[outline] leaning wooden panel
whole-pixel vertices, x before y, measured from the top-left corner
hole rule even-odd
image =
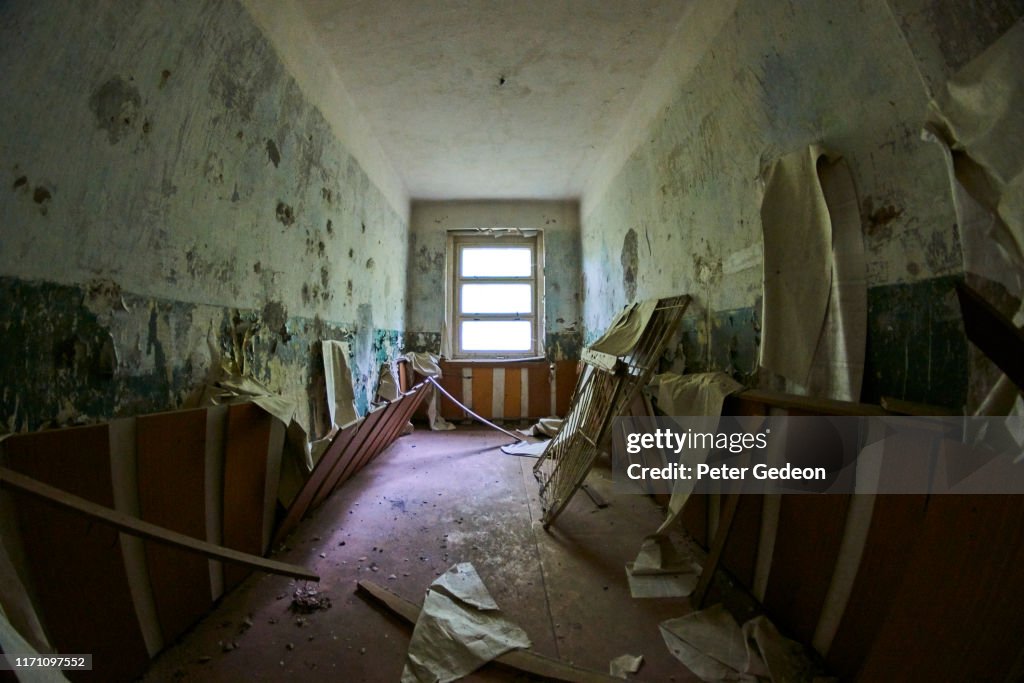
[[[388,420],[387,425],[383,427],[384,433],[381,443],[377,451],[367,460],[371,460],[381,453],[396,440],[407,425],[412,415],[423,400],[430,387],[426,383],[416,386],[410,391],[403,395],[398,401],[399,405],[396,414]]]
[[[320,487],[346,451],[348,445],[354,437],[360,424],[358,421],[341,428],[319,460],[311,473],[293,500],[285,516],[275,533],[271,547],[275,547],[282,542],[301,520],[309,509]]]
[[[936,495],[929,498],[925,518],[915,546],[884,623],[880,627],[857,680],[862,681],[1019,681],[1024,648],[1020,637],[1024,630],[1024,551],[1020,533],[1024,526],[1024,495]]]
[[[201,540],[205,540],[206,510],[205,471],[206,439],[206,409],[201,409],[137,417],[136,422],[136,456],[140,519]],[[149,541],[145,543],[146,562],[159,622],[165,642],[171,642],[208,611],[212,601],[208,561],[203,556]]]
[[[253,403],[243,403],[229,406],[224,462],[223,542],[226,547],[256,555],[263,555],[263,519],[265,507],[268,444],[270,439],[272,417]],[[225,590],[230,590],[251,573],[249,569],[230,565],[225,567]]]
[[[133,680],[145,667],[149,658],[131,595],[118,532],[79,515],[32,498],[15,498],[15,511],[43,622],[58,653],[93,653],[94,671],[75,673],[76,680]],[[114,507],[107,424],[13,436],[3,443],[8,468],[97,504]]]
[[[925,495],[890,495],[876,495],[867,538],[846,608],[825,658],[828,668],[843,680],[854,680],[893,603],[924,520],[928,499]]]
[[[359,432],[349,445],[344,462],[339,462],[332,474],[326,481],[314,500],[313,506],[318,506],[343,482],[353,473],[355,464],[361,457],[367,445],[374,437],[379,423],[385,412],[384,408],[378,408],[369,412],[363,419]]]
[[[208,558],[221,562],[234,563],[249,568],[308,581],[319,581],[319,576],[307,568],[273,560],[223,547],[209,542],[196,539],[141,520],[118,510],[89,501],[4,467],[0,467],[0,482],[3,486],[34,497],[49,504],[85,517],[111,527],[131,536],[166,544],[200,554]]]
[[[404,399],[400,399],[387,404],[383,409],[370,437],[363,445],[345,474],[337,483],[336,488],[341,485],[359,471],[383,449],[388,435],[402,409]]]
[[[844,530],[850,495],[838,494],[786,494],[781,497],[779,518],[768,582],[763,603],[769,614],[778,626],[801,642],[811,643],[831,580]]]

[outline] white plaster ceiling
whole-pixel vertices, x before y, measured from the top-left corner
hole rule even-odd
[[[297,0],[355,104],[367,121],[414,199],[547,199],[579,197],[589,173],[616,132],[688,5],[687,0]]]

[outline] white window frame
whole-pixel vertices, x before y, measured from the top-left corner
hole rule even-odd
[[[479,230],[471,233],[449,232],[446,259],[447,268],[446,285],[446,323],[451,339],[452,360],[496,360],[538,358],[544,356],[544,263],[543,232],[539,230],[525,234],[520,230],[498,231],[490,230],[482,235]],[[529,282],[533,287],[533,311],[528,314],[462,314],[459,298],[462,284],[473,283],[520,283]],[[468,320],[528,320],[532,322],[531,348],[524,351],[466,351],[462,349],[461,322]],[[467,247],[527,247],[531,249],[531,274],[527,277],[461,277],[461,250]]]

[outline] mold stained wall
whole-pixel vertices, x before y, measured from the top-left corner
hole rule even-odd
[[[543,230],[545,253],[545,311],[546,353],[549,360],[578,359],[581,340],[580,236],[577,201],[413,201],[410,216],[407,340],[410,349],[437,353],[440,347],[441,328],[444,319],[445,257],[448,231],[493,227],[512,227]]]
[[[996,13],[963,8],[964,3],[915,0],[836,2],[821,1],[768,3],[741,0],[710,48],[646,131],[647,135],[601,194],[583,194],[582,225],[585,341],[592,341],[627,300],[683,293],[693,294],[677,356],[688,371],[722,369],[751,384],[755,383],[761,300],[759,172],[778,156],[819,142],[846,158],[859,194],[867,261],[869,321],[863,401],[875,401],[884,394],[954,408],[965,405],[968,355],[953,286],[962,275],[961,255],[948,182],[939,151],[919,138],[931,90],[1000,35],[1020,13],[1018,2]],[[970,36],[950,55],[947,34],[977,36],[976,25],[984,22],[986,41]]]
[[[300,419],[311,428],[322,396],[321,338],[350,340],[359,409],[365,411],[382,362],[400,350],[405,311],[407,219],[381,192],[299,88],[242,6],[233,0],[199,0],[187,3],[108,0],[84,3],[62,1],[0,3],[0,68],[4,105],[0,110],[0,338],[1,430],[14,431],[179,407],[229,360],[273,390],[297,398]]]

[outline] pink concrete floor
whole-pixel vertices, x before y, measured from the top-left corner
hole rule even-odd
[[[632,681],[699,681],[668,653],[656,624],[691,611],[686,598],[643,600],[631,599],[623,567],[636,553],[642,538],[657,527],[663,514],[648,497],[612,494],[609,470],[598,466],[587,481],[612,504],[600,510],[580,491],[548,532],[542,528],[532,459],[505,455],[497,449],[509,439],[491,430],[461,427],[454,432],[431,432],[421,429],[401,439],[334,494],[289,539],[277,559],[313,567],[321,574],[320,590],[332,599],[332,608],[299,618],[288,610],[296,583],[283,577],[254,574],[176,644],[163,651],[143,679],[149,681],[399,681],[411,629],[356,592],[356,581],[368,578],[418,604],[432,579],[457,562],[472,562],[503,612],[530,635],[535,651],[607,673],[609,660],[621,654],[643,654],[645,662]],[[470,681],[529,681],[538,679],[492,664],[464,679]],[[225,652],[224,643],[238,646]]]

